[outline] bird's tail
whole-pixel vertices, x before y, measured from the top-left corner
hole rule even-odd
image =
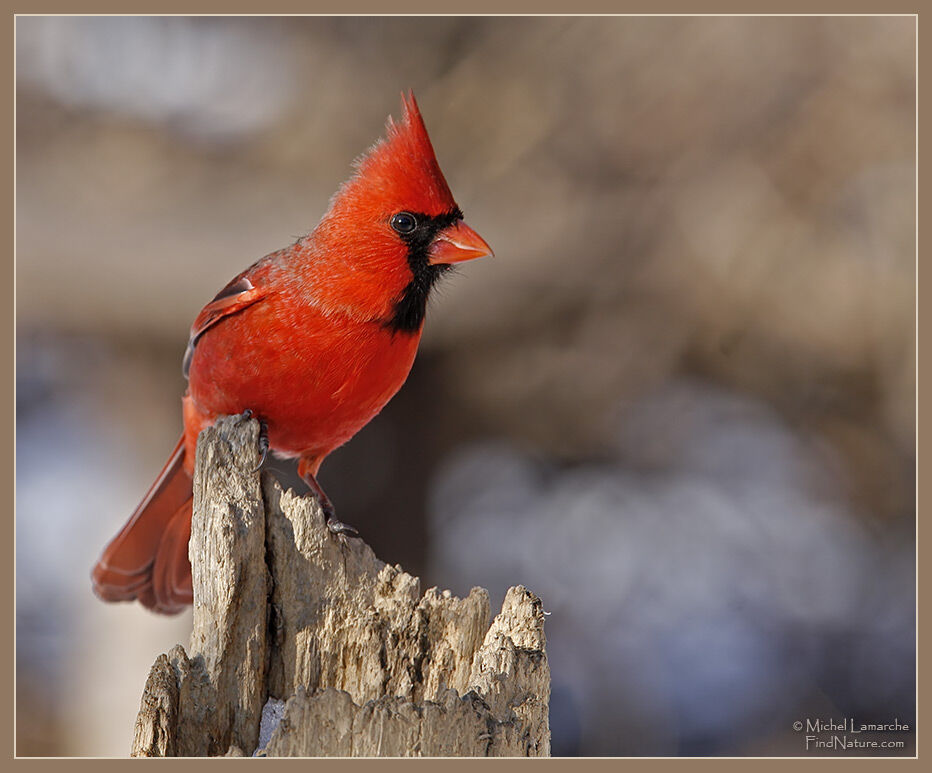
[[[162,471],[128,521],[106,547],[91,573],[95,593],[104,601],[130,601],[136,598],[146,607],[163,614],[176,614],[192,601],[192,581],[188,550],[191,527],[192,501],[192,479],[184,467],[185,449],[183,436]]]

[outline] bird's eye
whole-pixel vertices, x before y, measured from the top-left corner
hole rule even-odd
[[[393,229],[400,234],[411,234],[417,227],[417,221],[414,215],[407,212],[402,212],[392,216],[390,223]]]

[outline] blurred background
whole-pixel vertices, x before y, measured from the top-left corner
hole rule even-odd
[[[104,605],[91,594],[88,570],[159,471],[180,432],[181,360],[191,322],[203,304],[239,270],[312,229],[355,158],[377,139],[403,88],[415,89],[444,172],[469,221],[495,248],[496,258],[463,266],[432,301],[421,351],[405,388],[371,424],[324,465],[320,479],[344,520],[357,526],[381,558],[461,595],[477,584],[489,588],[496,609],[509,585],[524,583],[544,599],[553,683],[551,714],[554,755],[806,754],[793,720],[850,716],[869,722],[915,721],[915,20],[911,18],[267,18],[21,17],[17,18],[17,753],[21,755],[127,755],[145,678],[156,656],[188,638],[191,617],[159,618],[134,605]],[[912,733],[892,735],[913,752]]]

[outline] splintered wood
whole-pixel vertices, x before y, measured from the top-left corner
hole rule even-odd
[[[380,561],[362,540],[333,536],[315,499],[284,492],[272,477],[251,472],[258,463],[258,422],[229,416],[203,432],[198,440],[191,543],[194,593],[194,625],[188,653],[179,645],[157,659],[149,674],[136,722],[132,756],[496,756],[549,756],[548,712],[550,684],[540,599],[521,586],[511,588],[491,626],[488,593],[475,587],[464,600],[432,588],[421,596],[418,579]],[[281,721],[258,749],[263,707],[285,700]]]

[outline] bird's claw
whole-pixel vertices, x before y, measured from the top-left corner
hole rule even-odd
[[[269,449],[269,442],[267,434],[267,430],[264,423],[260,423],[260,435],[258,441],[258,448],[260,453],[260,457],[258,462],[250,472],[255,473],[259,471],[266,460]]]
[[[251,474],[259,471],[266,460],[269,449],[268,429],[265,421],[259,418],[260,431],[258,441],[258,449],[260,454],[260,458],[257,464],[250,471]],[[252,409],[246,408],[239,416],[244,420],[248,420],[254,418],[255,414]]]
[[[302,471],[302,464],[299,463],[299,474],[314,494],[321,509],[328,530],[335,535],[355,537],[359,536],[358,530],[351,526],[336,519],[334,507],[312,472],[306,469]]]
[[[333,518],[328,518],[326,522],[327,527],[333,534],[354,537],[358,537],[359,533],[357,529],[350,525],[339,521]]]

